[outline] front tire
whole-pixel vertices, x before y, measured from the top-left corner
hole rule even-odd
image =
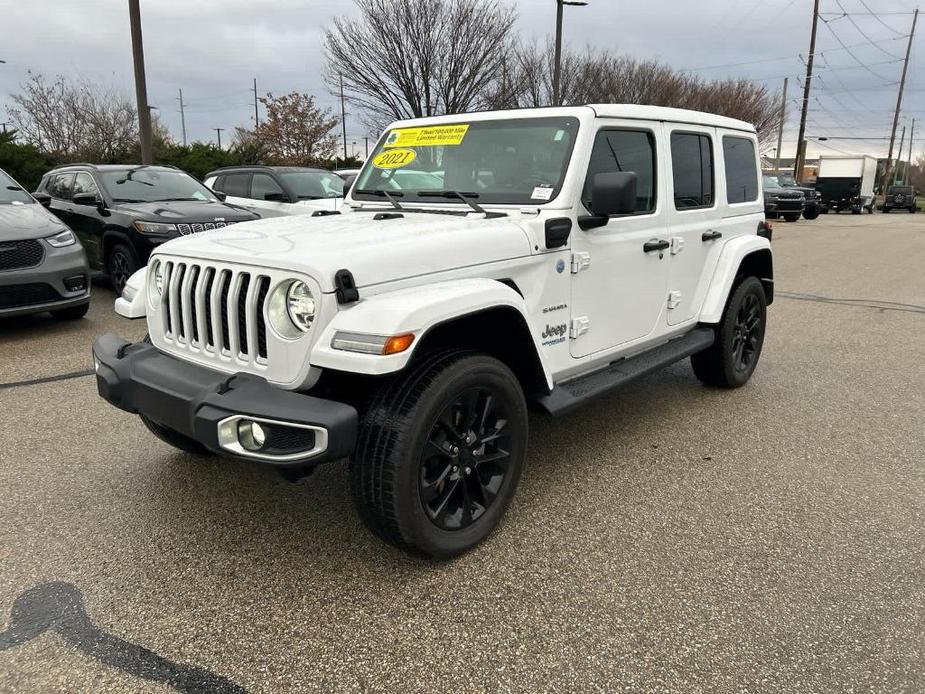
[[[129,246],[119,243],[112,248],[107,258],[106,267],[113,289],[121,296],[123,290],[126,283],[131,276],[139,268],[139,264],[134,252]]]
[[[820,213],[817,208],[809,211],[804,211],[803,218],[810,221],[817,219]]]
[[[796,214],[787,214],[783,215],[784,220],[789,223],[793,223],[799,221],[800,217],[802,213],[798,213]]]
[[[762,350],[766,323],[766,297],[762,283],[757,277],[751,276],[742,280],[731,295],[716,331],[716,340],[711,347],[690,357],[696,377],[707,385],[726,388],[738,388],[749,380],[757,365]]]
[[[363,415],[356,451],[349,464],[354,499],[365,524],[380,538],[400,548],[434,558],[449,558],[471,549],[487,537],[499,523],[517,487],[526,454],[528,419],[525,399],[517,378],[503,363],[487,355],[457,350],[445,350],[426,355],[400,376],[382,386]]]

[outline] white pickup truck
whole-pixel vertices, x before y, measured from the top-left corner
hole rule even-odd
[[[759,361],[774,286],[769,228],[764,218],[755,129],[747,123],[704,113],[631,105],[590,106],[456,115],[395,123],[386,130],[347,196],[342,214],[319,218],[279,217],[167,242],[153,252],[146,277],[135,277],[130,315],[146,315],[150,338],[133,345],[110,334],[98,338],[93,347],[99,392],[109,403],[140,416],[155,436],[184,451],[212,452],[304,473],[323,461],[348,458],[353,491],[364,522],[381,538],[407,550],[435,557],[449,557],[475,546],[497,526],[517,488],[527,452],[528,406],[560,416],[633,379],[690,356],[695,375],[709,386],[736,387],[747,382]]]

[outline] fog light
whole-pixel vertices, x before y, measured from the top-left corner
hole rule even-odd
[[[258,451],[262,449],[266,442],[266,432],[256,421],[244,419],[239,421],[238,426],[238,438],[239,442],[243,448],[249,451]]]
[[[69,292],[83,291],[87,288],[86,275],[76,275],[64,279],[63,281],[66,288]]]

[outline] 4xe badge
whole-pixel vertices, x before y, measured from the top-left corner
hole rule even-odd
[[[547,325],[541,336],[543,346],[550,346],[559,344],[565,341],[568,328],[567,324],[562,324],[554,326]]]

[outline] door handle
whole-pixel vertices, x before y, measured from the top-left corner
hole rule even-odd
[[[722,233],[718,231],[714,230],[710,230],[703,233],[701,238],[703,242],[711,241],[717,239],[722,238]]]
[[[647,253],[658,251],[664,251],[670,247],[670,241],[659,239],[653,239],[646,242],[643,247],[644,252]]]

